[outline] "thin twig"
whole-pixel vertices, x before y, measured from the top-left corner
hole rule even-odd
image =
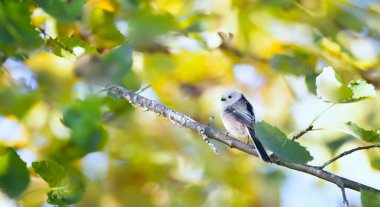
[[[192,119],[186,115],[171,109],[155,101],[151,100],[139,95],[132,91],[119,86],[112,85],[105,87],[109,92],[121,96],[126,99],[135,106],[146,108],[158,115],[160,115],[194,132],[199,133],[199,129],[205,129],[204,133],[208,138],[216,140],[232,148],[234,148],[247,153],[251,155],[258,156],[256,149],[254,147],[234,138],[228,136],[220,131],[202,124]],[[272,155],[270,156],[273,163],[284,167],[309,174],[335,184],[347,188],[357,191],[364,190],[371,190],[380,193],[380,190],[371,187],[337,175],[326,171],[318,167],[304,164],[300,164],[285,162]]]
[[[376,145],[371,145],[367,146],[359,147],[349,150],[346,151],[333,158],[326,162],[321,166],[318,168],[322,169],[329,165],[335,161],[339,159],[356,151],[369,149],[373,148],[380,147],[380,144],[374,144]]]
[[[349,205],[346,195],[344,186],[340,186],[341,192],[342,192],[343,202],[344,207],[349,207]]]
[[[300,138],[301,137],[310,131],[312,131],[314,126],[315,121],[323,114],[330,109],[336,104],[334,103],[332,104],[328,107],[322,111],[315,117],[314,118],[311,122],[307,128],[301,131],[295,135],[294,135],[292,139],[293,141]]]
[[[307,128],[299,132],[298,134],[294,135],[292,139],[293,141],[299,138],[308,132],[314,129],[312,128],[314,127],[313,125],[309,125]]]
[[[149,85],[145,86],[137,91],[137,92],[135,93],[140,94],[152,86],[151,85],[150,83]]]
[[[215,117],[214,116],[210,116],[209,118],[209,122],[207,126],[210,127],[211,127],[212,122],[213,122]]]
[[[75,56],[77,59],[78,57],[74,52],[74,51],[69,48],[64,44],[57,39],[59,38],[54,38],[47,34],[45,30],[41,28],[38,28],[38,29],[45,37],[46,38],[49,40],[54,41],[56,43],[62,48],[67,51],[71,54]]]
[[[315,121],[322,115],[334,106],[337,104],[335,103],[332,104],[322,111],[314,118],[310,124],[310,125],[314,125]]]
[[[207,130],[204,128],[199,128],[199,133],[202,137],[203,139],[210,147],[214,152],[214,153],[218,155],[219,154],[218,150],[215,145],[211,142],[209,137],[207,136],[205,132]]]

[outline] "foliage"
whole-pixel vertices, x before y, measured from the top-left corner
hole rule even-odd
[[[363,207],[372,207],[379,206],[380,204],[380,197],[379,193],[374,192],[367,190],[362,190],[361,193],[361,203]]]
[[[54,1],[55,2],[52,1],[36,0],[36,4],[49,14],[56,18],[59,21],[64,23],[68,23],[73,21],[74,19],[79,17],[82,13],[82,9],[84,5],[85,1],[83,0],[77,0],[73,1],[70,3],[64,0]]]
[[[372,143],[379,143],[379,131],[380,125],[378,88],[380,84],[380,46],[379,3],[375,1],[298,1],[290,0],[260,1],[238,0],[234,1],[164,0],[0,0],[0,189],[9,197],[24,206],[43,206],[46,201],[53,205],[100,206],[281,206],[289,187],[289,172],[263,163],[258,159],[216,144],[221,153],[216,157],[198,135],[170,125],[167,121],[132,106],[124,100],[99,91],[107,84],[118,84],[164,104],[203,123],[208,123],[211,115],[219,114],[219,96],[226,87],[241,89],[252,103],[258,120],[265,120],[255,124],[256,134],[265,146],[283,161],[319,165],[327,146],[332,156],[359,143],[353,137]],[[357,166],[364,171],[380,170],[379,153],[374,149],[366,151],[372,169],[365,169],[370,165]],[[308,132],[295,142],[284,133],[303,130],[314,117],[311,130],[328,130]],[[377,197],[369,192],[362,192],[362,206],[375,205]],[[316,116],[327,103],[336,105],[321,116]],[[212,127],[224,130],[220,118],[216,115]],[[340,163],[333,171],[343,170],[344,163]],[[293,201],[299,201],[300,193],[294,193]],[[43,192],[47,185],[49,192]]]
[[[53,39],[49,39],[47,42],[52,48],[55,55],[63,57],[68,53],[74,53],[74,49],[77,47],[84,49],[84,52],[88,54],[98,54],[97,50],[89,44],[85,42],[78,38],[74,37],[58,36],[57,38]]]
[[[33,162],[32,165],[35,172],[41,176],[48,183],[50,187],[50,191],[48,193],[48,203],[58,205],[68,205],[76,203],[81,199],[84,193],[85,189],[84,179],[81,174],[72,168],[68,167],[65,169],[60,165],[53,161],[44,161]]]
[[[349,103],[358,101],[367,98],[376,97],[376,93],[373,85],[367,83],[363,80],[351,81],[347,86],[341,83],[340,78],[336,75],[334,70],[331,67],[323,68],[323,72],[317,76],[316,80],[317,90],[317,95],[322,99],[328,102],[343,103]]]
[[[62,121],[65,126],[71,129],[71,133],[69,145],[71,149],[70,152],[73,154],[65,154],[70,158],[75,158],[80,157],[90,152],[101,150],[105,143],[106,142],[107,134],[102,125],[101,114],[100,107],[101,109],[101,101],[98,97],[94,96],[90,96],[83,100],[77,100],[69,107],[63,110],[63,117]]]
[[[26,164],[17,154],[13,148],[1,148],[0,157],[0,187],[8,196],[12,198],[16,198],[21,195],[21,193],[25,190],[28,185],[30,181],[29,173],[27,169]]]
[[[41,37],[40,39],[39,34],[31,24],[30,26],[30,14],[28,9],[30,2],[28,1],[23,1],[19,2],[13,1],[8,1],[5,3],[1,2],[0,7],[0,33],[2,34],[0,37],[0,51],[7,55],[13,55],[17,53],[24,53],[36,49],[41,46],[42,42]]]
[[[264,122],[259,122],[254,124],[254,128],[257,136],[260,141],[271,151],[282,160],[287,162],[298,163],[302,164],[312,160],[314,158],[310,154],[310,152],[306,150],[306,148],[302,146],[298,143],[294,141],[287,138],[285,134],[278,129]]]
[[[355,137],[359,138],[367,142],[374,143],[380,143],[380,131],[366,130],[351,122],[347,122],[346,125],[351,134]]]

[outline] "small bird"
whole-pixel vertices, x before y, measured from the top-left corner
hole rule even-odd
[[[265,149],[260,141],[256,137],[255,132],[252,125],[256,121],[255,118],[254,111],[252,106],[244,96],[241,92],[233,89],[228,89],[222,94],[221,101],[222,108],[221,109],[221,115],[222,121],[225,127],[230,134],[237,137],[249,137],[252,141],[257,151],[260,158],[266,162],[271,162],[271,161]],[[249,138],[247,142],[249,144]]]

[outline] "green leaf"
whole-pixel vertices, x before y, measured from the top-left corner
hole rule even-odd
[[[123,85],[127,88],[131,90],[138,90],[141,86],[141,82],[139,78],[135,72],[131,70],[124,78],[123,81]]]
[[[376,131],[370,130],[366,130],[351,122],[347,122],[346,125],[351,135],[357,138],[359,138],[367,142],[374,143],[380,143],[380,130]]]
[[[118,29],[115,24],[115,14],[110,12],[104,11],[105,10],[93,9],[90,15],[86,15],[84,21],[92,32],[91,41],[92,45],[94,45],[98,48],[112,48],[122,44],[125,38]]]
[[[202,32],[208,30],[212,30],[218,26],[218,20],[220,16],[216,14],[210,13],[204,14],[206,13],[195,13],[197,14],[193,14],[186,16],[184,20],[180,22],[180,25],[179,25],[182,29],[184,33],[194,33],[194,34]]]
[[[306,75],[314,73],[314,68],[317,62],[317,58],[313,55],[306,52],[298,49],[298,50],[293,51],[293,54],[289,55],[277,54],[279,55],[274,55],[271,60],[271,65],[274,69],[283,73],[291,74],[299,76],[300,75]]]
[[[132,56],[133,52],[132,47],[128,44],[125,44],[113,49],[103,57],[95,56],[83,56],[78,59],[76,66],[76,71],[77,75],[83,78],[89,82],[93,82],[97,84],[103,83],[106,84],[112,83],[113,84],[121,84],[131,89],[136,89],[140,87],[140,80],[131,69],[132,67]]]
[[[50,46],[51,44],[53,47],[53,53],[59,56],[63,57],[64,55],[61,51],[66,51],[70,53],[73,53],[75,47],[80,47],[84,49],[85,53],[97,55],[98,51],[92,46],[88,43],[76,37],[72,37],[60,36],[55,39],[51,40]]]
[[[337,148],[338,149],[346,143],[356,139],[351,136],[347,135],[345,135],[346,136],[327,142],[326,145],[330,151],[332,155],[333,154],[336,152]]]
[[[85,0],[74,0],[70,1],[64,0],[56,0],[52,1],[46,0],[36,0],[37,5],[39,6],[45,11],[49,14],[54,17],[59,21],[63,23],[69,23],[76,19],[77,18],[82,14],[82,10],[85,2]]]
[[[174,17],[174,16],[171,15],[167,13],[159,14],[154,14],[150,12],[139,12],[141,13],[137,13],[130,18],[131,30],[131,31],[136,32],[140,33],[138,34],[144,33],[147,35],[151,35],[155,36],[163,34],[176,28],[177,28],[177,23]],[[146,25],[151,25],[147,28]]]
[[[104,57],[104,61],[120,65],[120,68],[122,68],[129,71],[131,69],[132,63],[132,56],[133,50],[131,46],[127,44],[123,44],[123,45],[114,49],[110,52]]]
[[[345,28],[349,31],[362,31],[365,26],[365,24],[362,19],[355,14],[355,12],[351,12],[345,9],[341,9],[334,12],[335,17],[330,17],[333,18],[335,21],[336,19],[337,24],[344,28]]]
[[[260,4],[262,4],[264,6],[282,7],[285,7],[283,8],[294,6],[292,5],[296,4],[296,1],[292,0],[274,0],[268,1],[264,0],[260,0]]]
[[[131,71],[132,63],[132,55],[133,51],[132,47],[128,44],[123,44],[123,45],[114,49],[103,58],[105,62],[110,64],[108,71],[113,73],[109,73],[109,80],[110,80],[114,83],[119,83],[123,82],[124,79],[127,74]]]
[[[316,83],[317,89],[316,88],[317,96],[319,97],[323,100],[327,102],[334,102],[338,103],[347,100],[351,98],[353,94],[350,88],[342,83],[336,75],[335,72],[332,67],[325,67],[322,73],[318,75],[316,79]]]
[[[163,35],[178,28],[178,25],[176,21],[175,17],[167,13],[155,14],[151,12],[146,11],[144,12],[139,12],[129,18],[129,27],[128,36],[131,41],[134,45],[138,45],[140,47],[146,46],[152,43],[158,36]]]
[[[0,187],[2,191],[12,198],[16,198],[21,195],[21,194],[27,187],[30,181],[29,173],[25,162],[22,160],[20,158],[13,148],[4,148],[0,149]]]
[[[282,160],[287,162],[298,163],[302,164],[312,160],[313,158],[310,153],[307,149],[296,142],[288,139],[284,133],[277,128],[268,124],[264,122],[258,122],[253,124],[256,134],[257,138],[262,142],[265,147],[271,151]]]
[[[349,84],[349,89],[350,87],[353,93],[352,99],[355,100],[360,100],[366,98],[376,97],[376,94],[374,86],[371,84],[366,83],[364,80],[359,80],[355,81],[351,81]]]
[[[370,159],[370,163],[371,167],[372,167],[377,170],[379,171],[380,169],[380,158],[378,157],[373,157]]]
[[[38,31],[31,25],[30,13],[29,9],[30,5],[30,1],[23,1],[19,2],[13,1],[1,1],[0,4],[0,51],[8,55],[12,55],[17,52],[21,53],[30,51],[39,48],[43,42],[40,36]]]
[[[88,96],[83,100],[79,100],[75,101],[72,105],[65,109],[63,115],[63,121],[64,125],[71,129],[70,145],[71,144],[78,149],[78,156],[82,156],[90,152],[96,151],[103,148],[107,138],[107,134],[102,125],[101,110],[100,112],[101,104],[101,99],[96,96]]]
[[[43,161],[33,162],[32,165],[33,169],[47,182],[48,182],[50,186],[57,186],[59,185],[61,181],[66,175],[64,168],[60,165],[53,161],[49,161],[41,160]]]
[[[362,207],[376,207],[380,206],[380,193],[368,190],[364,190],[362,189],[360,190],[361,194],[361,201]]]
[[[73,168],[67,167],[66,169],[57,163],[53,161],[49,161],[43,160],[44,161],[33,162],[32,165],[36,173],[42,177],[50,186],[50,190],[48,193],[48,203],[55,205],[68,205],[76,203],[81,200],[85,191],[85,184],[84,179],[81,173]]]
[[[0,110],[3,116],[4,115],[14,115],[19,118],[22,118],[35,103],[38,99],[38,95],[34,92],[24,93],[18,92],[19,88],[0,87]]]
[[[62,181],[61,185],[60,185],[50,189],[52,190],[48,193],[48,203],[56,205],[70,205],[79,202],[82,198],[85,192],[85,184],[84,179],[82,173],[81,175],[78,171],[74,171],[70,173],[69,172],[67,177],[63,180]]]
[[[322,73],[317,76],[316,80],[317,90],[316,90],[318,97],[327,102],[342,103],[350,103],[359,101],[367,98],[371,98],[376,97],[376,94],[374,86],[365,82],[364,80],[351,81],[348,86],[344,84],[340,81],[340,77],[336,75],[335,71],[330,67],[325,67]]]
[[[316,73],[312,73],[310,74],[309,74],[305,76],[305,80],[308,90],[314,94],[316,94],[316,90],[317,88],[316,83],[316,79],[318,75]]]

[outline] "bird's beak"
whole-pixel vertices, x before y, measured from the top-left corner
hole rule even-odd
[[[225,98],[221,98],[221,101],[225,101],[226,99]]]

